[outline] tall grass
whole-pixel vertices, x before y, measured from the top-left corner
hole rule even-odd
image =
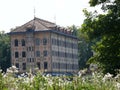
[[[57,77],[53,77],[49,75],[48,76],[44,76],[40,73],[39,73],[36,75],[35,76],[29,73],[28,76],[22,75],[22,77],[20,76],[16,78],[15,76],[14,78],[15,72],[11,72],[3,73],[0,72],[0,90],[120,90],[120,80],[119,73],[116,77],[112,77],[112,75],[108,73],[109,74],[104,75],[101,73],[92,73],[92,75],[80,76],[75,76],[74,75],[73,80],[70,81],[66,78],[70,78],[65,76]]]

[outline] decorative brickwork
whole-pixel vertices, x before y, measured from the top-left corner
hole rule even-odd
[[[78,40],[76,36],[72,35],[72,32],[67,30],[64,28],[59,27],[55,24],[38,18],[34,18],[34,19],[23,25],[17,28],[9,33],[11,37],[11,61],[13,65],[16,65],[21,73],[24,72],[29,71],[30,68],[34,73],[35,69],[35,68],[39,68],[39,70],[42,70],[50,72],[73,72],[73,73],[78,71]]]

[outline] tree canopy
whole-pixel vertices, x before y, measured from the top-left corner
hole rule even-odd
[[[90,0],[90,6],[94,6],[101,5],[101,9],[105,12],[103,14],[99,14],[95,11],[96,12],[89,12],[86,10],[84,10],[84,13],[86,17],[83,24],[82,25],[81,31],[85,33],[88,36],[89,40],[93,40],[92,41],[96,40],[97,42],[93,45],[94,55],[93,57],[89,59],[89,63],[96,63],[104,73],[110,72],[108,73],[116,74],[118,69],[120,69],[120,36],[120,1],[118,0]]]
[[[72,34],[76,36],[77,36],[78,40],[79,38],[78,45],[78,53],[79,65],[79,69],[81,69],[88,68],[88,67],[87,63],[86,63],[89,58],[93,55],[93,53],[91,49],[92,42],[88,41],[88,40],[87,36],[83,33],[81,32],[80,27],[78,27],[74,25],[67,27],[70,31],[71,29]]]
[[[9,36],[2,31],[0,33],[0,68],[5,72],[8,67],[10,67],[10,40]]]

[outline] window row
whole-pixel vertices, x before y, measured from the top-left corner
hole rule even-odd
[[[36,38],[35,41],[35,45],[40,45],[41,42],[43,45],[47,45],[48,40],[45,38],[42,39],[44,40],[40,40],[40,38]],[[15,39],[14,42],[14,46],[16,46],[16,48],[19,44],[19,43],[18,39]],[[19,42],[21,42],[21,46],[25,46],[26,44],[25,40],[23,39]]]
[[[15,58],[19,58],[20,56],[19,57],[19,52],[15,52]],[[22,55],[23,58],[26,57],[26,52],[24,51],[23,50]]]
[[[31,46],[27,47],[27,51],[34,51],[34,47],[33,46],[29,47]]]
[[[76,54],[63,52],[57,51],[52,51],[52,56],[61,57],[65,57],[63,58],[67,57],[66,58],[78,59],[78,55]]]
[[[48,69],[48,63],[46,62],[43,63],[44,69]],[[26,66],[27,68],[26,64],[27,63],[22,63],[22,70],[26,70]],[[37,66],[40,70],[41,69],[41,65],[42,66],[40,62],[37,62]],[[20,64],[18,63],[16,63],[15,66],[19,69],[20,68]]]
[[[26,63],[22,63],[22,70],[26,70]],[[20,67],[19,63],[17,63],[15,64],[18,69],[20,68]]]
[[[47,45],[48,41],[47,38],[43,38],[43,40],[40,40],[40,38],[36,38],[35,40],[35,44],[38,45],[40,45],[40,43],[44,45]]]
[[[15,39],[14,42],[14,46],[18,46],[19,44],[19,43],[18,39]],[[23,38],[21,41],[21,45],[24,46],[25,46],[25,40]]]
[[[34,58],[27,58],[27,62],[34,62],[35,61]]]
[[[43,51],[43,57],[44,55],[45,57],[48,56],[48,51],[46,50]],[[38,57],[42,56],[42,53],[41,55],[40,51],[36,51],[36,57]]]
[[[48,69],[48,63],[46,62],[43,63],[44,69]],[[42,66],[40,62],[37,62],[37,66],[40,70],[41,69],[41,65]]]
[[[65,41],[59,40],[52,38],[52,44],[55,45],[65,47],[76,49],[78,49],[78,45],[72,42]]]
[[[35,54],[36,58],[37,57],[43,56],[42,55],[40,52],[41,51],[36,51]],[[43,55],[45,57],[48,56],[48,51],[46,50],[43,51]],[[16,51],[15,54],[15,58],[19,58],[20,57],[20,53]],[[23,58],[26,57],[26,52],[24,51],[23,50],[22,55]]]
[[[77,64],[73,64],[61,63],[57,62],[59,63],[54,62],[52,65],[52,68],[55,69],[70,69],[74,70],[78,69],[78,65]]]

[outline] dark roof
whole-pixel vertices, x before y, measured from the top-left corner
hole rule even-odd
[[[70,37],[76,38],[78,37],[74,36],[72,31],[65,28],[59,26],[54,23],[41,19],[35,17],[34,19],[28,22],[23,25],[18,27],[10,32],[11,33],[7,33],[10,35],[17,34],[25,34],[27,30],[28,32],[28,30],[31,31],[35,31],[37,34],[37,32],[41,32],[46,31],[44,32],[48,31],[47,32],[49,31],[60,34],[69,36]]]
[[[34,28],[34,31],[39,31],[43,30],[41,31],[46,30],[52,30],[50,29],[56,27],[56,24],[45,20],[41,19],[35,17],[34,19],[30,21],[19,27],[18,27],[12,31],[10,32],[27,32],[25,31],[29,28]]]

